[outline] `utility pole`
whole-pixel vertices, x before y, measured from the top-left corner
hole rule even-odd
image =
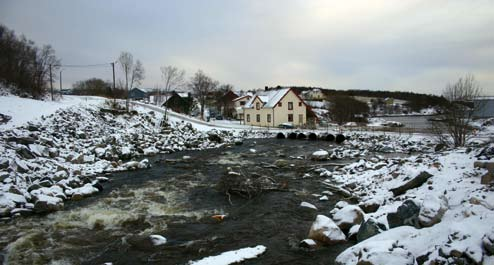
[[[51,98],[52,102],[54,100],[53,87],[52,69],[52,64],[50,64],[49,66],[50,78],[50,82],[51,94]]]
[[[60,97],[62,97],[62,70],[60,70],[59,80],[60,79],[59,85],[59,89]]]
[[[115,73],[114,64],[116,63],[112,62],[111,65],[112,65],[113,77],[113,94],[114,102],[116,102],[116,97],[115,92],[116,94],[115,87]]]

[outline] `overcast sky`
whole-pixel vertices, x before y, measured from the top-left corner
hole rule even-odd
[[[223,83],[233,84],[238,90],[280,85],[303,85],[339,89],[397,90],[440,94],[445,85],[468,73],[473,74],[488,94],[494,95],[494,0],[386,1],[275,0],[228,0],[126,1],[0,0],[0,23],[33,40],[38,44],[51,44],[64,64],[94,64],[115,61],[121,51],[128,51],[143,62],[147,74],[142,87],[153,87],[161,82],[159,67],[163,65],[172,65],[185,69],[189,78],[198,68]],[[111,80],[111,67],[88,69],[63,69],[64,86],[69,86],[75,81],[92,77]]]

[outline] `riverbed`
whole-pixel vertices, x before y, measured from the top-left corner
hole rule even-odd
[[[330,196],[328,201],[318,201],[323,189],[320,177],[314,175],[305,175],[314,165],[323,163],[306,159],[310,154],[322,148],[327,150],[333,148],[332,143],[316,141],[262,139],[245,141],[243,145],[204,151],[189,151],[151,157],[152,168],[148,169],[112,174],[109,182],[103,184],[104,190],[95,196],[76,202],[67,202],[64,210],[43,216],[20,217],[0,223],[0,247],[3,260],[11,264],[101,264],[108,262],[115,264],[182,264],[226,251],[259,245],[267,246],[267,251],[261,256],[244,264],[332,264],[337,255],[352,244],[350,243],[310,251],[298,247],[298,242],[306,238],[316,213],[299,207],[303,200],[318,206],[318,213],[328,215],[334,204],[341,199],[338,195]],[[250,199],[233,196],[230,203],[226,195],[219,192],[214,186],[229,167],[248,176],[268,176],[287,186],[287,191],[270,191]],[[149,245],[148,235],[162,235],[169,241],[161,246]],[[221,222],[210,217],[217,214],[227,215]],[[346,164],[352,160],[339,161]]]

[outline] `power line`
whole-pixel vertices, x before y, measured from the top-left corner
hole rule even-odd
[[[80,64],[79,65],[73,64],[66,64],[54,65],[60,67],[73,68],[77,68],[92,67],[96,67],[111,66],[112,62],[108,63],[92,64],[84,64],[86,65]]]

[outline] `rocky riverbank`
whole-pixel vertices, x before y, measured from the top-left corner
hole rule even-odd
[[[339,255],[336,260],[337,264],[470,264],[493,264],[494,219],[494,144],[450,150],[444,150],[444,146],[436,146],[419,139],[407,141],[398,141],[390,138],[384,141],[377,136],[366,135],[359,145],[363,147],[379,151],[400,149],[406,152],[422,151],[419,154],[401,158],[389,158],[379,154],[329,171],[320,166],[307,174],[318,174],[322,178],[323,188],[344,195],[347,199],[339,202],[332,211],[319,211],[307,237],[301,244],[311,249],[343,242],[353,242],[358,243]],[[357,144],[349,141],[349,145]]]
[[[62,209],[64,200],[79,200],[102,189],[100,182],[107,181],[104,173],[150,167],[149,160],[140,157],[185,150],[199,150],[219,147],[232,144],[241,144],[244,137],[261,137],[263,133],[255,133],[213,130],[206,132],[195,130],[191,124],[183,123],[168,125],[162,125],[162,114],[141,110],[132,114],[114,114],[103,111],[100,106],[91,105],[87,106],[76,106],[66,109],[62,109],[51,115],[23,126],[0,132],[0,217],[5,217],[50,212]]]

